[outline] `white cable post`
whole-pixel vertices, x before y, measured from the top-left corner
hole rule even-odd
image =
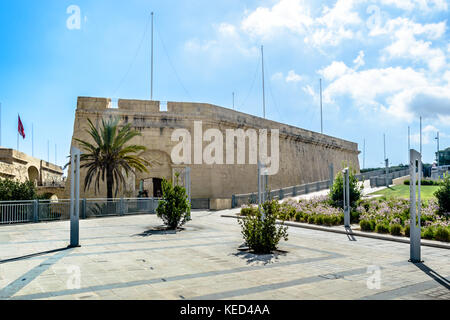
[[[263,205],[266,201],[266,191],[268,176],[267,166],[260,161],[258,161],[258,206],[259,210],[262,214],[262,218],[264,221],[265,217],[265,214],[263,209]]]
[[[419,187],[419,201],[416,201],[416,178],[417,174],[416,171],[419,171],[419,179],[421,178],[420,174],[422,157],[420,153],[413,149],[411,149],[410,152],[410,260],[408,261],[415,263],[421,263],[421,228],[420,213],[421,209],[420,194],[420,184]]]
[[[81,152],[77,147],[72,147],[71,152],[71,186],[70,217],[70,227],[70,243],[69,247],[79,247],[79,224],[80,202],[80,160]]]
[[[342,171],[343,175],[343,196],[344,200],[343,204],[344,214],[344,224],[346,228],[350,228],[350,198],[349,177],[349,168],[346,168]]]
[[[153,100],[153,89],[154,71],[154,12],[151,12],[151,100]]]

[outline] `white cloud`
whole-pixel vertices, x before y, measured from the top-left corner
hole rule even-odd
[[[271,78],[274,81],[278,80],[282,80],[283,78],[283,74],[282,72],[278,72],[274,74],[273,74]]]
[[[415,62],[422,62],[427,64],[432,71],[437,71],[446,65],[446,57],[444,52],[439,48],[433,48],[432,40],[438,40],[445,34],[446,28],[446,21],[435,23],[424,24],[416,23],[406,18],[396,18],[388,21],[384,27],[380,28],[375,28],[371,30],[370,35],[374,36],[379,35],[391,35],[392,43],[384,48],[384,59],[400,58],[409,59]],[[417,39],[421,37],[424,39]]]
[[[291,82],[295,82],[294,83],[302,81],[302,77],[300,75],[296,74],[294,70],[290,70],[288,74],[285,80],[286,80],[287,83]]]
[[[317,98],[318,95],[310,85],[307,85],[302,88],[304,92],[314,98],[314,99]]]
[[[436,143],[437,132],[441,130],[432,125],[426,125],[422,130],[422,144],[426,145],[428,144],[432,144]],[[420,143],[420,132],[411,135],[411,141],[416,144]],[[447,138],[450,136],[445,133],[441,132],[439,132],[440,139],[441,138]]]
[[[328,80],[333,82],[324,90],[324,100],[332,103],[338,96],[348,96],[352,98],[355,105],[362,109],[370,107],[383,112],[390,116],[408,121],[420,115],[425,118],[436,119],[443,122],[450,117],[450,85],[439,84],[429,80],[424,72],[420,72],[409,67],[405,68],[395,67],[358,71],[349,67],[342,62],[335,61],[318,72]]]
[[[362,21],[357,11],[354,10],[355,5],[360,1],[356,0],[338,0],[332,8],[325,6],[322,16],[315,19],[314,29],[310,34],[305,37],[305,43],[310,43],[316,46],[329,45],[336,46],[346,39],[353,39],[357,33],[354,28],[361,25]]]
[[[334,61],[333,60],[332,64],[320,70],[319,71],[318,73],[322,75],[326,80],[331,81],[337,78],[341,77],[346,74],[349,73],[353,72],[353,70],[347,66],[344,62],[338,61],[340,62]]]
[[[433,10],[442,11],[448,11],[448,6],[446,0],[380,0],[380,3],[386,5],[391,5],[404,10],[411,11],[415,9],[419,9],[423,11],[429,11]]]
[[[216,34],[215,40],[205,40],[191,39],[185,43],[185,49],[189,52],[199,53],[200,52],[207,53],[209,59],[218,60],[227,55],[233,54],[237,52],[244,56],[251,57],[257,56],[259,52],[258,48],[250,44],[243,38],[234,25],[226,23],[222,23],[214,26]]]
[[[353,39],[358,32],[357,29],[363,22],[358,13],[354,8],[356,4],[364,0],[337,0],[333,7],[324,6],[321,15],[316,17],[312,15],[308,6],[304,0],[280,0],[270,8],[261,6],[248,14],[241,24],[241,29],[246,33],[254,37],[269,38],[276,35],[279,36],[281,32],[289,32],[295,35],[299,35],[304,36],[304,41],[317,47],[325,45],[336,46],[346,39]]]
[[[309,26],[313,25],[313,20],[310,14],[309,8],[305,4],[303,0],[280,0],[271,8],[259,7],[248,15],[242,22],[241,26],[244,31],[251,35],[255,36],[268,37],[280,30],[286,29],[296,34],[304,34]]]

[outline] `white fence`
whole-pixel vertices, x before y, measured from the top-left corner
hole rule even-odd
[[[34,222],[66,220],[70,220],[70,200],[35,200],[31,201],[0,202],[0,225],[5,224],[30,223]],[[160,198],[125,198],[123,199],[80,199],[80,219],[86,219],[100,217],[145,214],[155,214]]]

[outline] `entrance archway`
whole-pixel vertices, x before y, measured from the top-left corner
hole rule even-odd
[[[37,186],[39,181],[39,172],[37,168],[33,166],[30,166],[28,169],[28,180],[34,183],[35,186]]]
[[[136,178],[136,189],[138,190],[142,189],[144,196],[148,195],[150,197],[157,197],[157,198],[162,196],[162,180],[166,179],[170,181],[172,177],[172,165],[170,156],[166,153],[162,151],[156,150],[149,150],[140,155],[142,157],[151,163],[151,167],[149,169],[149,173],[137,173]]]

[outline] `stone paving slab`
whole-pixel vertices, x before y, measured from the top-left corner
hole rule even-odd
[[[289,227],[289,241],[280,243],[280,248],[285,254],[261,256],[240,252],[237,248],[243,243],[239,225],[235,219],[223,218],[222,214],[235,212],[230,210],[224,212],[193,211],[193,219],[182,232],[176,233],[149,232],[154,228],[160,226],[161,222],[156,216],[148,215],[85,220],[80,222],[81,247],[53,252],[49,251],[66,247],[69,241],[69,222],[60,222],[5,226],[0,227],[0,299],[70,299],[74,300],[125,299],[183,299],[190,300],[213,299],[284,299],[291,300],[314,299],[449,299],[450,250],[424,247],[422,253],[425,263],[418,265],[408,263],[410,245],[360,237],[351,242],[346,235]],[[8,260],[20,257],[24,259]]]

